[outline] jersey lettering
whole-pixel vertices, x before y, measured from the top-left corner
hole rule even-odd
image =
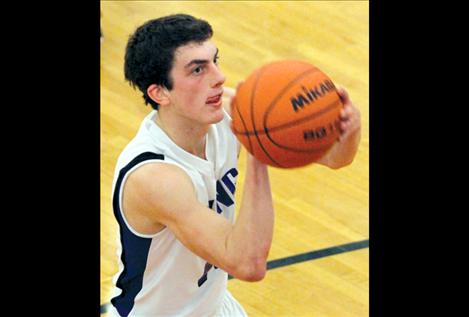
[[[234,204],[234,196],[236,184],[236,177],[238,174],[237,168],[232,168],[219,180],[217,181],[216,186],[217,193],[216,196],[216,210],[219,214],[223,212],[222,206],[229,207]],[[210,199],[209,204],[209,208],[212,208],[214,201]],[[232,195],[230,198],[230,194],[226,191],[225,186],[229,191]]]
[[[198,282],[198,286],[201,287],[207,280],[207,276],[209,271],[213,266],[213,265],[207,262],[205,265],[204,270],[204,272],[201,278],[199,278]],[[219,269],[215,266],[214,268],[217,269]]]

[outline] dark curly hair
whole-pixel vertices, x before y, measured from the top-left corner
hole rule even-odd
[[[134,33],[130,36],[126,47],[124,69],[125,78],[133,87],[137,86],[142,93],[146,105],[149,102],[154,109],[158,109],[159,104],[150,98],[147,94],[147,88],[153,84],[164,86],[170,91],[174,85],[169,75],[173,65],[173,59],[175,50],[179,47],[187,44],[192,41],[199,42],[203,42],[212,37],[213,31],[209,23],[205,21],[186,14],[176,14],[151,20],[138,27]]]

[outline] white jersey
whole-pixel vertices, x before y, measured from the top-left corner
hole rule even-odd
[[[223,120],[216,124],[211,125],[206,138],[206,161],[187,152],[175,144],[155,122],[158,111],[152,111],[143,121],[137,134],[120,155],[116,167],[113,184],[113,205],[114,213],[119,225],[120,238],[118,246],[119,270],[114,278],[115,294],[111,301],[110,316],[213,316],[226,313],[226,307],[230,307],[232,317],[245,315],[244,309],[227,293],[227,273],[213,266],[187,249],[167,227],[153,235],[141,234],[129,225],[122,210],[122,189],[129,174],[144,164],[157,162],[177,165],[189,175],[196,190],[198,201],[234,223],[235,210],[234,197],[237,175],[238,143],[230,128],[230,118],[226,112]]]

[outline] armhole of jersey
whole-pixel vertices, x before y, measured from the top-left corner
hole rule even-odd
[[[129,223],[126,218],[123,209],[123,201],[122,203],[124,185],[126,181],[130,174],[140,167],[146,164],[155,163],[171,164],[177,166],[187,174],[193,185],[195,190],[196,186],[186,170],[180,165],[174,162],[158,159],[148,159],[137,164],[125,172],[119,189],[118,196],[118,204],[119,206],[118,211],[126,227],[135,235],[142,238],[153,238],[157,237],[167,231],[167,227],[166,226],[160,231],[156,233],[152,234],[143,234],[134,229]]]

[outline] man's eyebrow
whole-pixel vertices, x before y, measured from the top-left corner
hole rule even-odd
[[[204,60],[196,59],[194,60],[193,60],[186,65],[185,64],[184,68],[188,68],[195,64],[200,65],[208,63],[208,60]]]
[[[203,59],[194,59],[184,66],[184,68],[188,68],[195,64],[197,65],[201,65],[206,64],[210,61]],[[215,55],[215,59],[217,56],[219,51],[217,47],[217,49]]]

